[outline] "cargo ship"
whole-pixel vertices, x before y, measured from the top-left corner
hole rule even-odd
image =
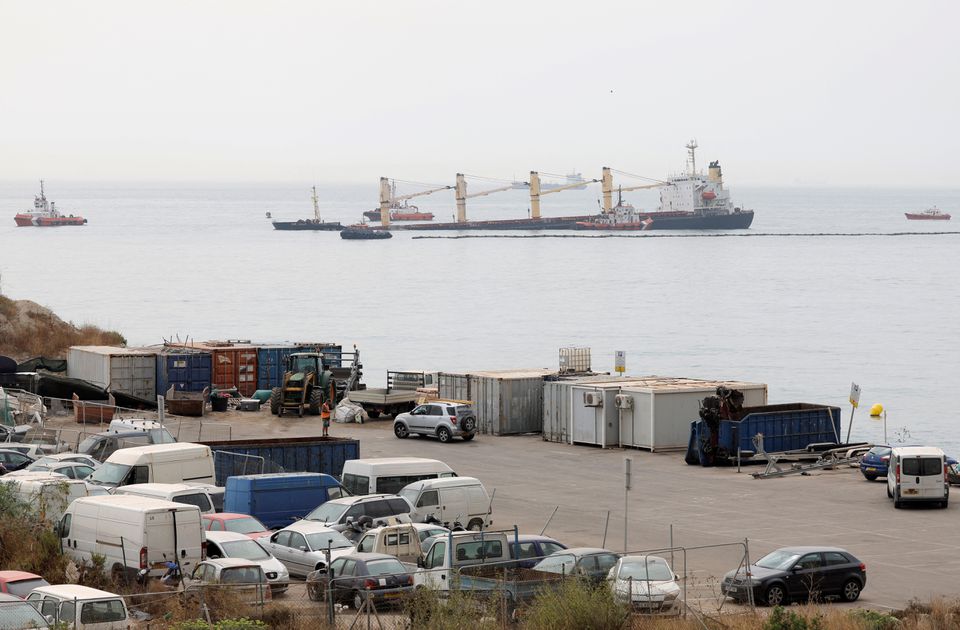
[[[300,219],[296,221],[272,221],[273,229],[287,231],[338,231],[344,229],[341,222],[323,221],[320,216],[316,186],[312,187],[312,198],[314,210],[314,219]]]
[[[404,201],[399,203],[395,202],[389,206],[389,217],[391,222],[414,221],[431,221],[434,217],[434,213],[420,211],[418,207]],[[378,209],[363,212],[364,217],[370,220],[377,221],[381,220],[381,211]]]
[[[34,226],[39,227],[80,226],[86,224],[87,220],[80,216],[64,215],[57,210],[54,202],[49,202],[45,196],[43,179],[40,183],[40,196],[35,196],[34,207],[33,211],[25,211],[17,214],[14,218],[16,225],[20,227]]]
[[[734,206],[730,199],[729,191],[723,187],[722,173],[719,161],[711,162],[706,176],[696,171],[695,152],[697,145],[695,140],[688,144],[688,168],[685,173],[668,177],[667,181],[659,185],[640,186],[636,188],[656,187],[660,189],[660,209],[652,212],[640,210],[622,200],[622,192],[618,197],[618,204],[587,220],[578,222],[575,228],[583,230],[641,231],[652,230],[717,230],[750,228],[754,217],[753,211]]]
[[[951,214],[940,211],[936,206],[932,208],[918,213],[905,213],[906,218],[909,220],[951,220]]]

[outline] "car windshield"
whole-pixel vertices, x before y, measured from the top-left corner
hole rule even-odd
[[[333,531],[328,532],[317,532],[305,534],[307,540],[309,545],[312,550],[325,550],[329,547],[333,549],[348,548],[354,546],[351,542],[339,532]]]
[[[541,561],[533,567],[536,570],[557,573],[570,574],[573,570],[577,561],[574,556],[569,554],[562,554],[555,556],[551,556]]]
[[[800,554],[793,552],[782,550],[777,550],[766,555],[756,562],[756,566],[764,568],[780,570],[786,570],[798,559]]]
[[[83,440],[78,446],[77,450],[81,453],[88,453],[92,451],[95,446],[99,443],[99,439],[96,437],[90,437]]]
[[[891,452],[891,447],[881,446],[876,446],[870,449],[869,454],[874,455],[878,457],[888,456]]]
[[[52,465],[59,462],[57,459],[48,457],[42,457],[34,461],[31,467],[39,465]]]
[[[650,558],[648,559],[627,559],[622,562],[617,579],[626,580],[631,579],[638,580],[665,581],[673,579],[673,574],[668,565],[664,561],[659,559]]]
[[[305,520],[316,521],[324,523],[333,523],[337,522],[345,511],[347,510],[348,506],[340,503],[327,502],[314,509],[305,518]]]
[[[48,465],[33,463],[26,468],[31,471],[39,472],[48,471],[52,468]]]
[[[126,613],[122,600],[118,599],[107,600],[84,603],[81,609],[81,623],[86,624],[95,624],[118,621],[122,621],[126,619]]]
[[[220,545],[228,557],[245,559],[250,560],[265,560],[271,557],[257,542],[251,539],[244,540],[232,541],[220,543]]]
[[[244,534],[268,531],[267,529],[258,519],[251,517],[243,517],[245,518],[228,519],[223,521],[227,531]]]
[[[47,581],[41,578],[36,578],[32,579],[26,579],[7,583],[7,592],[22,599],[25,599],[33,589],[49,585]]]
[[[384,559],[380,560],[376,560],[366,563],[367,570],[363,575],[375,576],[404,574],[408,572],[402,563],[397,559]]]
[[[221,572],[220,583],[224,584],[235,583],[252,583],[250,584],[262,583],[266,581],[260,567],[256,566],[252,567],[240,567],[226,568]]]
[[[165,429],[157,428],[159,429],[151,429],[149,432],[154,444],[176,443],[176,439]]]
[[[102,485],[118,485],[126,476],[130,472],[131,466],[109,462],[104,464],[91,475],[88,478],[90,482]]]
[[[399,493],[400,496],[406,499],[411,505],[415,505],[419,494],[419,490],[415,488],[403,488]]]
[[[47,621],[44,618],[32,605],[26,602],[0,602],[0,630],[16,630],[33,627],[40,628],[48,627]]]

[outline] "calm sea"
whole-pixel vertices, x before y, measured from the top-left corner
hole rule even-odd
[[[387,242],[342,241],[336,233],[277,232],[265,217],[298,218],[312,215],[309,185],[94,184],[48,182],[47,193],[64,211],[81,213],[90,220],[85,228],[15,228],[12,215],[31,205],[36,184],[6,182],[0,190],[0,286],[7,296],[41,302],[69,320],[119,329],[132,344],[154,344],[170,338],[332,341],[361,348],[367,384],[382,387],[386,369],[459,370],[557,366],[558,347],[572,345],[591,347],[594,370],[612,370],[614,351],[626,351],[628,373],[747,380],[769,383],[770,402],[845,403],[852,380],[861,385],[864,397],[854,423],[854,438],[882,440],[882,423],[868,418],[867,408],[876,401],[887,406],[889,440],[936,444],[960,455],[957,394],[960,390],[960,234],[930,234],[960,229],[960,190],[753,189],[733,187],[734,201],[758,212],[753,228],[740,235],[663,237],[659,231],[639,238],[428,239],[401,232]],[[322,216],[352,223],[376,203],[376,186],[320,186]],[[511,191],[469,204],[471,218],[525,217],[528,205],[523,191]],[[544,215],[583,213],[597,208],[596,190],[562,192],[542,198]],[[907,222],[902,214],[935,205],[956,215],[952,222]],[[452,193],[415,201],[445,221],[453,216]],[[639,194],[629,199],[640,207],[656,207],[656,194]]]

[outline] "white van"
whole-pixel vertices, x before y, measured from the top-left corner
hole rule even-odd
[[[120,449],[111,454],[101,467],[87,478],[88,482],[109,488],[132,484],[149,483],[177,483],[194,482],[215,484],[214,460],[211,449],[204,445],[188,443],[170,443]]]
[[[445,463],[433,459],[410,457],[394,457],[392,458],[374,458],[349,460],[344,463],[341,481],[344,488],[353,495],[378,494],[395,494],[408,485],[419,480],[452,477],[456,477],[456,473]]]
[[[8,476],[0,477],[0,483],[6,484],[11,487],[20,499],[31,506],[39,519],[52,523],[58,522],[71,502],[78,498],[90,496],[101,496],[106,494],[105,490],[96,486],[87,485],[83,480],[70,479],[59,475],[39,474],[26,477],[12,477]]]
[[[118,495],[123,494],[150,497],[180,503],[197,506],[203,514],[215,514],[214,502],[205,488],[182,484],[150,483],[121,486],[115,489],[113,494]]]
[[[945,455],[941,449],[933,447],[901,447],[892,449],[888,463],[887,486],[887,494],[894,502],[894,507],[900,508],[904,502],[937,502],[943,509],[948,506],[949,488]]]
[[[415,522],[425,522],[431,515],[449,528],[457,521],[470,530],[478,531],[489,527],[491,523],[491,500],[480,480],[468,477],[457,477],[452,478],[424,480],[409,484],[398,493],[414,506],[411,516]]]
[[[189,574],[195,565],[202,561],[205,538],[200,511],[196,506],[131,495],[107,496],[80,498],[71,503],[57,527],[63,551],[75,561],[89,563],[95,553],[105,557],[104,570],[115,577],[135,575],[139,572],[152,577],[161,577],[167,570],[167,562],[179,561],[183,574]]]
[[[64,584],[36,588],[27,596],[27,601],[35,605],[44,617],[53,619],[55,623],[79,630],[125,630],[129,628],[128,613],[124,600],[119,595],[80,585]]]

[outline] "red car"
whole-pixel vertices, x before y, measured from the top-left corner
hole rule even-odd
[[[5,571],[0,571],[0,592],[9,594],[17,597],[24,600],[34,588],[49,586],[49,583],[40,576],[32,573],[20,571],[7,570]]]
[[[272,532],[265,525],[256,518],[249,515],[237,513],[216,513],[202,516],[205,530],[214,531],[227,531],[246,535],[252,539],[256,539]]]

